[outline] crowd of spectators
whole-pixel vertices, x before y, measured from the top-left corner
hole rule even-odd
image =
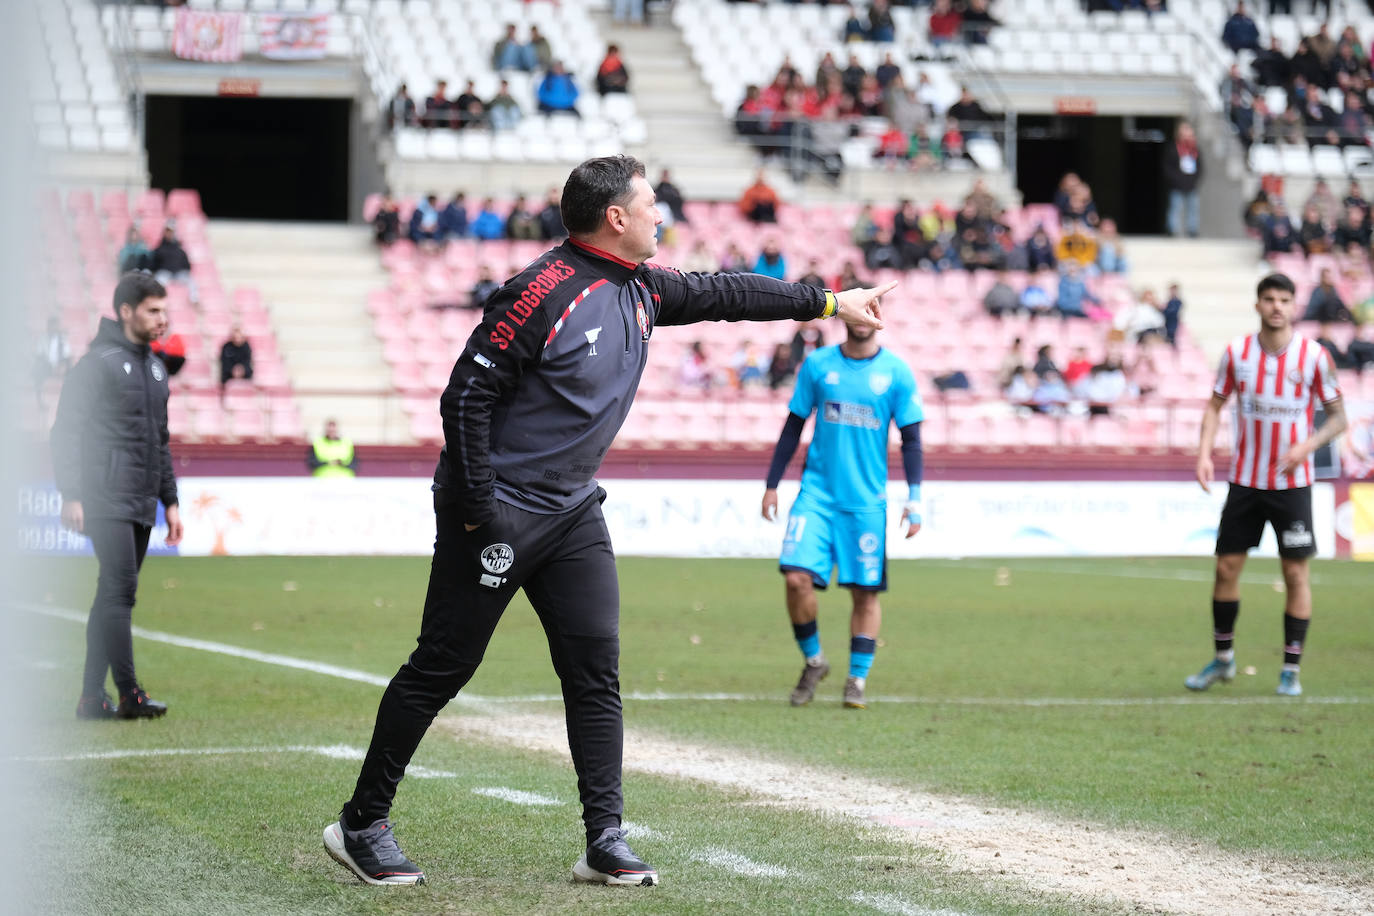
[[[889,123],[873,155],[890,168],[935,169],[952,160],[966,158],[965,139],[971,134],[990,134],[997,117],[986,110],[965,86],[957,102],[947,105],[925,74],[920,75],[915,86],[908,85],[892,53],[887,53],[883,61],[870,73],[852,52],[843,66],[827,51],[810,80],[786,58],[768,86],[749,85],[734,117],[735,131],[766,157],[782,157],[798,181],[815,172],[834,180],[843,168],[839,151],[861,118],[880,117]]]
[[[1037,413],[1054,415],[1075,414],[1106,417],[1121,402],[1150,395],[1158,389],[1161,358],[1156,351],[1164,338],[1150,334],[1140,340],[1133,359],[1128,364],[1119,336],[1109,335],[1102,360],[1093,363],[1086,346],[1074,347],[1067,362],[1061,365],[1056,361],[1053,344],[1040,345],[1032,357],[1027,355],[1022,338],[1015,338],[1001,361],[997,380],[1004,397],[1017,411],[1026,415]]]
[[[1353,25],[1344,27],[1336,37],[1331,34],[1331,26],[1324,20],[1313,34],[1302,37],[1293,55],[1286,54],[1276,38],[1265,48],[1260,46],[1258,26],[1246,11],[1244,2],[1239,2],[1223,28],[1222,41],[1230,50],[1255,52],[1248,76],[1235,64],[1221,83],[1220,94],[1225,114],[1246,149],[1253,143],[1308,145],[1366,146],[1374,123],[1374,102],[1370,99],[1374,85],[1368,45],[1360,39]],[[1282,110],[1273,110],[1263,91],[1272,88],[1284,89],[1286,103]]]
[[[1350,181],[1343,198],[1337,198],[1324,179],[1317,179],[1295,222],[1288,210],[1279,184],[1272,180],[1263,182],[1255,197],[1246,206],[1243,217],[1247,230],[1261,240],[1263,256],[1267,258],[1285,254],[1330,255],[1337,257],[1341,271],[1357,276],[1367,273],[1370,265],[1371,245],[1371,207],[1356,178]]]

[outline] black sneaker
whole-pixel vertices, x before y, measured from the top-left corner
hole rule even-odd
[[[120,719],[152,718],[159,717],[167,713],[168,708],[167,704],[154,700],[140,687],[136,687],[128,694],[121,694],[116,714]]]
[[[329,855],[366,883],[374,885],[416,885],[425,883],[424,873],[401,852],[388,823],[385,819],[379,819],[366,828],[359,830],[346,829],[341,820],[326,827],[323,834],[324,846]]]
[[[584,854],[572,868],[576,881],[612,885],[651,886],[660,883],[656,869],[639,859],[624,840],[623,831],[618,828],[607,828],[597,840],[588,846]]]
[[[100,694],[92,695],[84,695],[80,698],[76,711],[76,718],[84,720],[97,720],[112,719],[116,717],[116,710],[108,695],[103,690]]]

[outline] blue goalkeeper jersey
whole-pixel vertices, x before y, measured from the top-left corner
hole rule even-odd
[[[869,359],[857,360],[846,357],[838,344],[815,350],[800,367],[789,411],[805,419],[814,411],[817,418],[802,477],[802,490],[837,509],[858,510],[884,505],[886,496],[889,424],[894,421],[899,428],[922,421],[924,414],[914,375],[904,361],[884,348]]]

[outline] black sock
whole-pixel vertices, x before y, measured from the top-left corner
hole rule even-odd
[[[1283,619],[1284,627],[1284,667],[1292,666],[1294,670],[1299,666],[1304,643],[1310,620],[1297,618],[1286,614]]]
[[[1234,626],[1239,610],[1239,600],[1222,601],[1214,598],[1212,602],[1212,612],[1214,624],[1214,647],[1217,652],[1231,650],[1233,646],[1234,632]]]

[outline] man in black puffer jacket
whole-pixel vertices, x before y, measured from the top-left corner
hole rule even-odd
[[[168,329],[164,287],[145,272],[129,272],[118,281],[113,298],[117,321],[103,319],[88,352],[66,376],[50,441],[56,483],[63,497],[62,520],[65,527],[89,536],[99,563],[98,585],[87,626],[87,649],[82,696],[76,714],[83,719],[156,717],[166,713],[167,706],[148,697],[136,681],[132,646],[131,619],[140,568],[147,549],[159,499],[165,507],[168,545],[176,545],[183,536],[167,426],[168,372],[148,345]],[[111,670],[120,697],[117,709],[103,691],[107,670]]]

